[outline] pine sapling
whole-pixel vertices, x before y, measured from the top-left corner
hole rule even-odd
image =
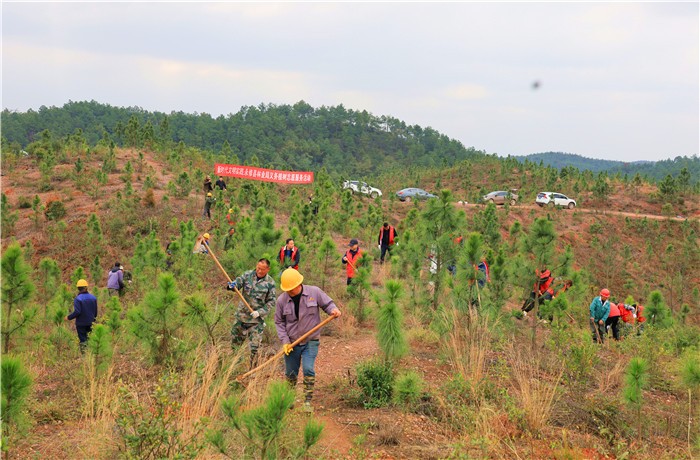
[[[113,351],[111,343],[111,336],[109,328],[102,324],[98,324],[93,327],[94,328],[89,336],[87,346],[96,368],[98,372],[102,372],[108,367],[112,357]]]
[[[26,400],[31,391],[32,381],[31,375],[25,370],[19,358],[8,356],[4,356],[0,365],[1,407],[0,411],[2,415],[1,421],[2,429],[2,450],[8,452],[8,443],[9,433],[13,433],[12,427],[16,431],[20,431],[23,426]],[[6,458],[11,458],[8,453]]]
[[[631,407],[636,410],[636,416],[638,424],[638,436],[642,437],[642,421],[641,412],[643,400],[643,390],[647,385],[649,377],[648,361],[638,357],[634,357],[629,364],[625,376],[625,385],[623,389],[623,396],[626,403]]]
[[[403,314],[398,302],[403,293],[403,289],[401,283],[395,280],[388,280],[385,285],[386,291],[384,301],[380,304],[377,322],[377,340],[384,356],[385,362],[390,363],[399,359],[405,355],[408,351],[408,344],[403,327]]]
[[[11,336],[24,331],[34,318],[36,313],[36,308],[28,305],[35,291],[35,287],[30,278],[31,268],[24,258],[22,250],[18,243],[14,243],[7,247],[2,257],[1,263],[2,271],[1,286],[3,307],[1,328],[3,345],[3,353],[9,353]]]
[[[689,453],[691,449],[691,424],[693,411],[692,410],[692,393],[697,393],[700,388],[700,360],[696,357],[689,356],[682,364],[681,375],[683,383],[688,388],[688,428],[687,439]]]

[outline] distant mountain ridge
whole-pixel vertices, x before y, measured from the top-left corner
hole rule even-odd
[[[678,175],[683,168],[687,168],[690,174],[692,183],[700,181],[700,159],[696,156],[689,157],[681,156],[671,159],[656,161],[643,161],[625,162],[613,160],[594,159],[575,154],[560,152],[544,152],[521,156],[514,156],[517,160],[524,162],[528,161],[537,164],[541,163],[546,166],[550,166],[560,169],[566,167],[574,167],[580,170],[589,170],[595,173],[605,171],[611,174],[625,174],[632,176],[638,173],[643,176],[660,180],[669,174],[674,177]]]

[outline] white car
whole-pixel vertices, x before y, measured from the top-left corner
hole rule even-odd
[[[372,198],[382,196],[382,190],[369,186],[366,182],[356,181],[344,181],[343,185],[343,189],[350,189],[354,193],[361,193],[369,196]]]
[[[576,201],[562,194],[553,192],[539,192],[535,202],[541,207],[547,206],[552,207],[558,206],[559,207],[565,207],[569,209],[572,209],[576,207]]]

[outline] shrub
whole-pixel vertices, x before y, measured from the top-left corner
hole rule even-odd
[[[65,206],[63,202],[59,200],[50,200],[46,203],[46,207],[44,213],[48,221],[49,220],[59,220],[66,215],[66,211]]]
[[[421,395],[424,384],[423,380],[417,372],[411,370],[402,374],[397,377],[393,388],[393,399],[395,403],[407,406],[412,406],[417,403]]]
[[[144,195],[142,202],[144,206],[150,208],[154,208],[156,205],[153,189],[149,188]]]
[[[31,201],[28,197],[24,196],[20,196],[18,200],[18,207],[21,209],[27,209],[31,208]]]
[[[152,395],[153,407],[146,406],[124,387],[120,388],[120,398],[116,421],[117,430],[123,442],[124,457],[131,459],[157,459],[166,458],[195,459],[203,447],[201,423],[195,423],[195,431],[186,437],[178,424],[181,406],[176,397],[177,381],[174,376],[165,376],[160,380]]]
[[[364,396],[363,404],[365,408],[372,408],[381,407],[387,404],[391,399],[393,391],[394,375],[392,365],[377,361],[367,361],[359,364],[356,369],[357,373],[357,384],[361,389]]]

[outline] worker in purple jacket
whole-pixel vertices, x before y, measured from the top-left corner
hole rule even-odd
[[[292,348],[292,343],[321,322],[320,313],[322,308],[326,314],[336,317],[340,317],[341,313],[330,297],[318,287],[302,284],[304,278],[298,271],[292,268],[287,268],[281,275],[281,288],[283,292],[277,299],[275,315],[275,323],[278,336],[282,343],[285,356],[285,376],[291,387],[295,387],[300,366],[302,367],[305,399],[304,410],[308,412],[313,410],[311,404],[315,379],[315,360],[318,353],[320,330],[311,335],[303,342]]]

